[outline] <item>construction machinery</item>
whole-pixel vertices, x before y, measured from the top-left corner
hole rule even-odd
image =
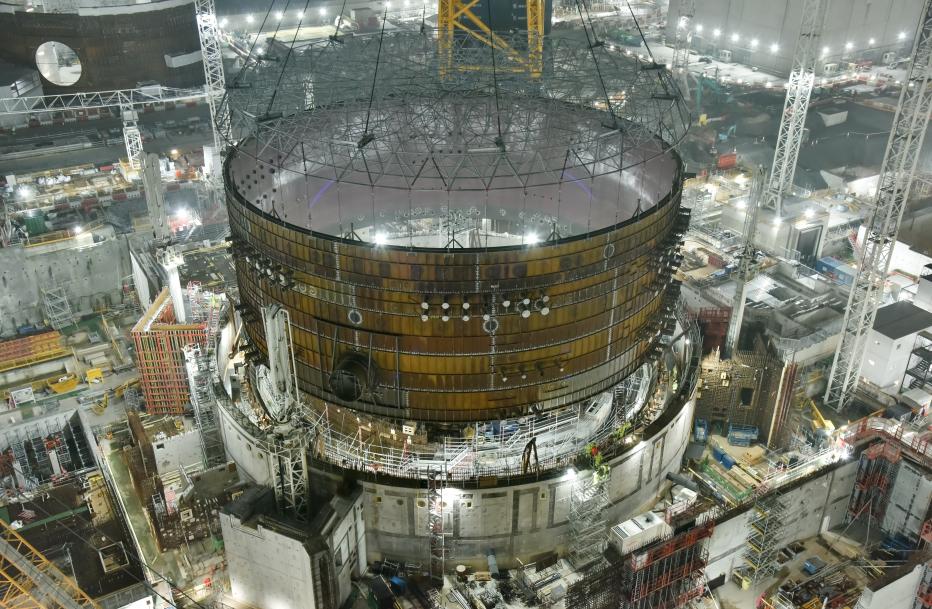
[[[746,301],[747,285],[756,271],[756,254],[755,239],[758,216],[764,184],[766,178],[763,168],[758,168],[753,175],[750,189],[745,207],[745,218],[742,249],[737,254],[738,264],[735,293],[725,347],[727,357],[731,357],[737,349]]]
[[[907,76],[904,81],[881,169],[873,208],[866,224],[857,275],[850,292],[843,324],[843,334],[836,351],[825,396],[825,403],[837,411],[843,410],[849,403],[857,387],[868,336],[874,324],[877,310],[883,302],[884,287],[900,225],[916,172],[932,107],[932,89],[929,85],[932,78],[932,0],[926,0],[921,14]]]
[[[109,403],[109,392],[104,394],[102,398],[97,402],[96,402],[92,408],[93,412],[98,415],[102,415],[108,407]]]
[[[835,431],[835,426],[833,422],[824,417],[812,399],[807,399],[808,404],[811,414],[809,421],[809,431],[808,436],[814,447],[819,448],[831,439]]]
[[[50,561],[23,538],[9,523],[0,518],[0,607],[7,609],[100,609],[99,605],[77,586],[75,581],[63,573]]]
[[[541,76],[543,68],[543,50],[545,30],[545,4],[543,0],[526,0],[527,40],[527,51],[523,52],[511,46],[507,40],[495,33],[496,28],[492,21],[491,11],[485,15],[477,14],[472,10],[478,2],[461,0],[440,0],[438,7],[438,30],[439,47],[444,56],[443,69],[447,72],[458,70],[470,71],[480,69],[476,66],[457,61],[454,36],[466,36],[501,52],[511,61],[511,65],[498,65],[496,70],[526,72],[535,77]],[[579,6],[581,16],[585,7]]]
[[[770,176],[763,203],[764,207],[774,210],[778,216],[782,216],[782,198],[791,193],[810,100],[815,81],[815,70],[819,55],[819,43],[824,24],[828,0],[805,0],[802,12],[802,23],[793,59],[793,67],[787,83],[787,91]]]

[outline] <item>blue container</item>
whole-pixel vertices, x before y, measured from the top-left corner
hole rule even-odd
[[[722,457],[720,461],[722,465],[726,470],[730,470],[734,466],[736,462],[734,458],[727,453],[723,453]]]
[[[702,443],[706,442],[708,438],[709,428],[708,422],[706,420],[699,418],[701,419],[697,419],[694,428],[694,438],[696,442]]]
[[[712,452],[713,458],[717,461],[721,462],[723,455],[725,454],[723,450],[717,446],[712,446]]]

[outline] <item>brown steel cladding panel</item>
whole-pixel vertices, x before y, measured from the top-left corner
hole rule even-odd
[[[175,68],[168,67],[164,56],[192,53],[200,50],[193,2],[161,9],[160,2],[141,5],[127,3],[135,12],[120,12],[121,7],[112,7],[113,14],[80,15],[71,13],[46,13],[30,12],[0,13],[0,29],[4,34],[4,43],[0,45],[0,60],[36,68],[36,52],[41,44],[51,41],[63,43],[76,52],[81,63],[81,76],[73,86],[58,86],[42,78],[43,89],[46,94],[135,88],[140,81],[155,81],[165,86],[180,87],[198,86],[204,83],[203,67],[200,61]],[[141,6],[150,10],[139,10]]]
[[[651,212],[616,229],[558,244],[503,250],[446,252],[379,247],[324,238],[280,224],[229,194],[230,217],[234,243],[247,245],[254,259],[291,271],[296,285],[286,290],[237,255],[237,271],[242,301],[255,310],[274,301],[284,304],[291,312],[301,388],[325,400],[342,403],[332,394],[331,375],[349,365],[373,385],[351,407],[381,414],[429,420],[471,420],[515,415],[533,408],[553,408],[592,397],[629,375],[646,357],[647,335],[655,330],[669,276],[656,259],[672,249],[668,237],[678,212],[678,186],[666,202]],[[519,301],[531,299],[528,317],[502,305],[503,300]],[[260,323],[247,325],[248,334],[265,350]],[[443,298],[449,303],[450,320],[441,320]],[[421,321],[422,301],[428,302],[428,321]],[[540,306],[544,295],[548,298],[546,316]],[[494,329],[481,315],[490,314]],[[463,300],[470,302],[469,311],[462,310]]]

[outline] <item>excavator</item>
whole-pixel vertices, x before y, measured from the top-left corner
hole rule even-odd
[[[830,441],[835,432],[835,426],[833,422],[824,417],[812,399],[808,397],[807,401],[811,414],[809,421],[809,430],[807,434],[808,438],[815,448],[822,448],[826,442]]]

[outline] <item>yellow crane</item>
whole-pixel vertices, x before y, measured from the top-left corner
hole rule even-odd
[[[0,607],[7,609],[101,609],[99,605],[77,586],[75,581],[63,573],[50,561],[30,544],[6,522],[0,518]]]
[[[810,426],[811,438],[813,442],[817,446],[830,439],[835,432],[835,426],[833,422],[824,417],[812,399],[808,399],[809,407],[811,411]]]
[[[527,51],[523,52],[516,49],[507,40],[496,34],[487,22],[473,11],[481,0],[438,0],[438,36],[439,48],[444,58],[442,65],[443,71],[456,70],[468,71],[487,68],[456,62],[454,50],[454,38],[458,33],[469,37],[502,52],[513,61],[512,65],[496,67],[503,71],[522,72],[526,71],[536,78],[542,74],[545,27],[545,0],[526,0],[527,36]]]

